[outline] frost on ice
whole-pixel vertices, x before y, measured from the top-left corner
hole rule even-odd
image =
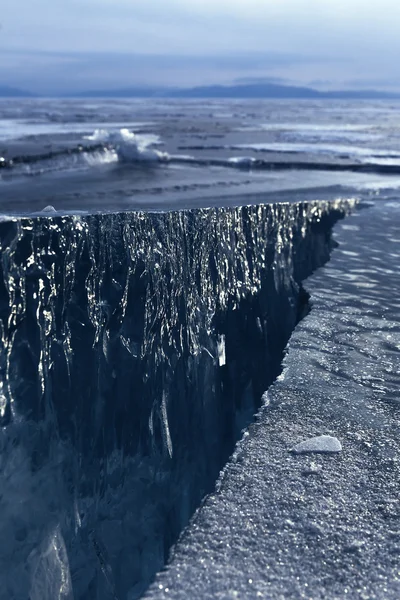
[[[339,440],[335,437],[324,435],[320,436],[314,437],[304,441],[298,444],[291,449],[291,452],[295,454],[316,453],[338,453],[342,451],[342,446]]]

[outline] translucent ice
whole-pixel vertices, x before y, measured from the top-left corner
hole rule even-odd
[[[309,300],[300,282],[330,257],[332,225],[353,206],[353,201],[339,200],[331,202],[280,203],[246,207],[159,212],[130,212],[63,216],[47,211],[36,217],[0,223],[2,258],[0,265],[0,515],[0,565],[0,590],[7,589],[5,600],[70,600],[124,598],[142,593],[166,560],[167,553],[227,461],[241,432],[251,421],[263,394],[280,371],[284,347]]]

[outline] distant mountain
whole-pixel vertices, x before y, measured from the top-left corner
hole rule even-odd
[[[377,90],[343,90],[341,91],[332,91],[323,93],[321,97],[332,99],[358,99],[362,100],[366,99],[371,100],[381,100],[400,99],[400,93],[390,92],[385,92]]]
[[[68,97],[93,98],[147,98],[159,96],[164,96],[169,91],[164,88],[146,87],[133,87],[133,88],[110,90],[92,90],[84,92],[74,93],[68,94]]]
[[[251,83],[253,84],[225,86],[211,86],[197,87],[189,89],[169,90],[162,94],[169,97],[190,98],[219,98],[288,99],[400,99],[400,93],[390,93],[373,90],[343,90],[322,92],[312,88],[268,83]]]
[[[0,85],[0,97],[33,97],[34,95],[27,91],[15,88]]]
[[[248,84],[242,84],[227,86],[218,85],[195,87],[190,89],[168,90],[165,95],[174,97],[187,98],[252,98],[256,99],[269,98],[278,98],[282,99],[289,98],[317,98],[321,97],[320,92],[311,88],[268,83],[250,83]]]
[[[75,97],[100,98],[147,98],[151,97],[166,98],[186,98],[199,99],[203,98],[264,99],[383,99],[400,99],[400,93],[391,93],[374,90],[343,90],[322,92],[312,88],[268,83],[250,83],[226,86],[218,85],[187,88],[161,88],[137,87],[118,90],[101,90],[84,92],[70,95]]]
[[[319,92],[310,88],[262,83],[264,84],[241,84],[229,86],[214,85],[212,86],[203,86],[191,88],[161,88],[137,87],[119,90],[100,90],[84,92],[77,94],[70,94],[76,97],[94,97],[111,98],[109,97],[134,98],[158,97],[165,98],[313,98],[320,97]]]

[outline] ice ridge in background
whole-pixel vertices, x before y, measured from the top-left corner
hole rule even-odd
[[[155,149],[154,146],[159,146],[163,144],[158,136],[154,134],[136,134],[125,127],[117,131],[95,130],[93,134],[84,137],[85,139],[96,142],[101,142],[110,144],[114,150],[117,156],[120,160],[128,162],[141,161],[167,161],[169,158],[169,154]]]

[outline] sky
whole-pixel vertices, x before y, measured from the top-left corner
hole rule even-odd
[[[117,89],[138,86],[189,86],[264,79],[286,83],[308,85],[321,89],[366,88],[400,90],[398,59],[400,55],[400,37],[397,32],[400,21],[400,2],[396,0],[382,0],[375,2],[360,0],[14,0],[8,3],[0,18],[0,84],[23,88],[38,93],[61,93],[99,89]]]

